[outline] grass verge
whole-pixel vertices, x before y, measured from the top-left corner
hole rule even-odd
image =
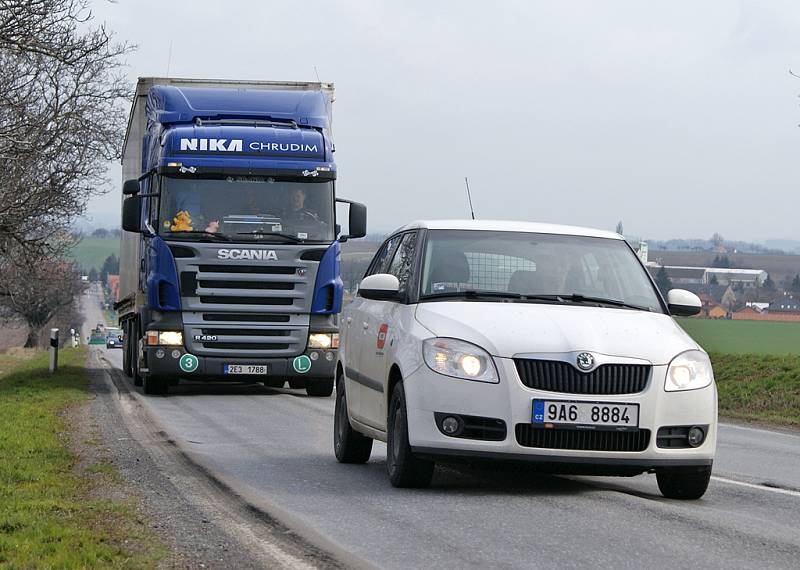
[[[21,356],[0,355],[0,567],[25,568],[129,568],[152,567],[163,553],[152,541],[147,528],[137,520],[134,505],[127,499],[109,498],[116,474],[109,466],[92,458],[78,457],[70,449],[71,438],[86,436],[74,433],[66,421],[70,407],[87,403],[88,381],[85,366],[85,348],[61,350],[58,374],[50,375],[47,371],[47,353]]]
[[[728,354],[745,354],[800,355],[800,323],[784,322],[686,318],[680,318],[676,320],[686,332],[707,351]]]
[[[742,355],[711,353],[718,390],[720,415],[740,419],[789,426],[800,427],[800,356]]]

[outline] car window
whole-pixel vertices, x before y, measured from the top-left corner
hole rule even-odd
[[[378,251],[370,265],[367,276],[387,272],[389,264],[397,247],[398,243],[401,241],[403,234],[399,234],[388,239]]]
[[[398,247],[386,272],[397,277],[400,285],[399,292],[404,295],[407,292],[409,280],[413,269],[416,250],[417,234],[416,232],[405,233],[402,241]]]

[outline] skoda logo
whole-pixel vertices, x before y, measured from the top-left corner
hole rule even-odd
[[[594,365],[595,360],[592,354],[585,352],[579,354],[576,360],[578,368],[582,370],[587,371],[591,369]]]

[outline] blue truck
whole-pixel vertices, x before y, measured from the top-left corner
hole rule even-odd
[[[182,380],[259,382],[270,387],[304,388],[311,396],[329,396],[333,388],[343,283],[339,275],[340,242],[366,235],[366,206],[337,197],[332,130],[333,84],[322,83],[239,81],[162,78],[139,78],[132,106],[122,156],[122,226],[119,300],[116,305],[123,334],[123,365],[125,373],[148,394],[163,394]],[[337,219],[337,210],[347,217],[346,232]]]

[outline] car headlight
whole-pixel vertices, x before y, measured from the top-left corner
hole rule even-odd
[[[151,346],[158,345],[178,346],[183,345],[183,336],[181,331],[147,331],[147,344]]]
[[[448,338],[433,338],[423,341],[423,353],[425,364],[435,372],[448,376],[470,380],[493,383],[499,383],[498,374],[491,356],[483,349],[473,344],[460,340]]]
[[[683,391],[699,389],[709,386],[713,381],[713,370],[709,357],[704,352],[697,350],[691,350],[680,354],[673,359],[668,368],[665,386],[665,391]]]
[[[335,349],[339,347],[339,333],[310,333],[308,340],[308,348],[325,349]]]

